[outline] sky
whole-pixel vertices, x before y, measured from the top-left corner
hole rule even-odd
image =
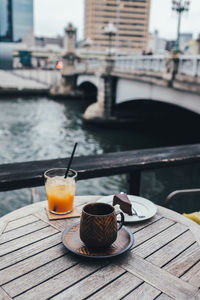
[[[50,36],[63,35],[64,29],[68,22],[72,22],[78,29],[78,39],[83,39],[84,13],[84,0],[34,0],[34,28],[36,36]],[[150,33],[157,29],[159,32],[160,37],[168,39],[176,39],[177,19],[177,14],[171,10],[171,0],[151,0],[150,23]],[[191,0],[190,8],[189,12],[185,12],[182,18],[181,32],[192,32],[195,39],[200,32],[200,0]]]

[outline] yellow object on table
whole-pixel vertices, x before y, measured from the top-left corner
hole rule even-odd
[[[199,224],[200,224],[200,212],[196,212],[188,214],[184,213],[183,215],[188,218]]]

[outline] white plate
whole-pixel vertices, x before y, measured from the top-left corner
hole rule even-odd
[[[148,219],[152,217],[156,214],[157,210],[157,206],[155,204],[148,200],[144,198],[137,196],[131,195],[127,195],[132,204],[133,208],[137,211],[138,215],[146,216],[144,218],[140,218],[137,216],[131,216],[125,213],[124,214],[125,218],[125,222],[134,222],[143,221]],[[98,202],[108,203],[112,205],[114,195],[108,195],[110,196],[105,196],[99,199],[98,199],[97,203]]]

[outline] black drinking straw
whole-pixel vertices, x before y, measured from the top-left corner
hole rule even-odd
[[[75,151],[78,143],[76,142],[73,149],[69,162],[67,168],[64,178],[67,178],[68,173],[72,162]]]

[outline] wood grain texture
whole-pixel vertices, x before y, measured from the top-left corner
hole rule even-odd
[[[151,285],[162,291],[164,293],[173,298],[178,299],[191,299],[197,292],[197,288],[189,284],[174,276],[162,269],[144,260],[136,254],[130,253],[126,258],[120,265],[126,270],[130,272],[134,275],[142,279]]]
[[[49,220],[46,213],[46,209],[42,209],[42,210],[36,213],[35,214],[35,215],[47,224],[48,224],[52,227],[56,228],[57,230],[62,232],[67,226],[69,226],[75,222],[79,221],[80,218],[79,217],[77,218],[64,219],[56,220]]]
[[[0,271],[0,284],[5,284],[5,283],[31,271],[53,260],[66,254],[66,250],[61,243],[58,245],[53,247],[35,255],[20,262],[14,265]]]
[[[22,208],[0,219],[0,228],[3,232],[0,238],[3,242],[0,246],[0,256],[1,261],[0,268],[0,299],[46,299],[50,298],[57,299],[81,299],[85,298],[100,299],[157,299],[161,300],[180,299],[199,299],[200,275],[200,264],[199,227],[191,221],[176,213],[160,207],[157,214],[151,219],[144,222],[127,224],[128,228],[135,234],[135,244],[132,250],[121,256],[116,257],[111,260],[100,260],[92,261],[73,255],[65,249],[61,242],[61,231],[69,224],[67,220],[49,221],[45,212],[46,201]],[[100,198],[91,196],[81,197],[75,197],[80,211],[87,202],[93,202]]]
[[[139,287],[135,289],[124,298],[124,300],[134,300],[132,299],[146,300],[155,299],[161,292],[157,289],[149,284],[145,282],[144,283],[139,286]]]
[[[38,212],[41,208],[46,206],[47,205],[47,201],[43,201],[41,202],[40,202],[28,205],[16,210],[11,212],[0,218],[0,225],[1,223],[6,221],[7,223],[13,221],[14,221],[21,218],[26,217],[29,215],[31,215],[35,213],[33,212]]]
[[[8,222],[6,220],[2,220],[1,222],[0,220],[0,239],[1,237],[1,236],[4,231],[6,227]]]
[[[49,226],[42,229],[24,236],[19,238],[0,245],[0,256],[2,256],[11,252],[17,250],[30,244],[36,242],[45,238],[49,236],[53,235],[58,232],[55,228]]]
[[[156,299],[161,300],[170,300],[174,299],[170,297],[163,293],[161,295],[156,298]],[[177,299],[179,298],[174,298]],[[191,298],[189,299],[191,300]]]
[[[2,244],[13,240],[31,233],[46,227],[49,225],[39,220],[36,221],[36,222],[29,224],[22,226],[24,227],[19,227],[10,231],[4,232],[0,238],[0,245]]]
[[[182,275],[200,259],[200,249],[197,243],[196,243],[187,249],[180,255],[176,257],[165,266],[164,269],[165,269],[172,274],[178,277],[179,277]]]
[[[156,222],[162,218],[162,215],[159,215],[157,212],[156,215],[149,219],[144,221],[133,223],[126,223],[126,224],[130,230],[134,233],[142,229],[155,222]]]
[[[111,265],[102,268],[76,284],[61,293],[57,296],[56,296],[52,299],[57,299],[62,300],[67,299],[74,300],[83,299],[87,297],[97,291],[101,288],[121,275],[126,272],[123,269],[117,266],[111,264]]]
[[[66,255],[63,256],[53,260],[46,264],[41,266],[41,267],[34,270],[4,285],[3,286],[4,290],[12,297],[15,297],[20,294],[36,286],[62,272],[66,270],[76,264],[77,264],[77,260],[72,256]]]
[[[84,179],[127,173],[147,169],[152,169],[169,166],[184,165],[182,164],[200,162],[200,147],[199,143],[194,145],[180,146],[129,151],[110,153],[100,155],[88,156],[74,157],[72,165],[72,168],[78,171],[78,179]],[[57,167],[57,168],[62,167],[69,161],[69,158],[61,158],[63,159],[58,159],[38,161],[33,161],[21,163],[9,164],[0,165],[0,189],[3,191],[20,188],[24,188],[44,185],[43,175],[45,170]]]
[[[149,239],[137,247],[133,248],[132,252],[141,256],[142,257],[146,257],[150,255],[162,247],[167,243],[178,237],[180,235],[187,230],[182,224],[180,224],[176,223],[165,230],[159,233],[155,236],[150,239]]]
[[[38,217],[37,219],[36,217],[32,215],[28,215],[28,216],[14,220],[15,221],[10,221],[7,225],[5,230],[3,231],[6,232],[12,230],[25,225],[32,223],[36,221],[38,221]]]
[[[16,297],[15,299],[19,300],[39,299],[41,300],[46,299],[53,296],[74,284],[87,277],[91,274],[102,268],[105,265],[109,263],[105,261],[101,261],[100,263],[84,262],[86,263],[83,262],[59,274],[39,285]],[[81,292],[76,290],[76,292],[80,293]],[[88,285],[86,285],[86,290],[88,287]]]
[[[19,249],[15,251],[1,257],[0,271],[1,270],[5,268],[8,267],[34,255],[46,250],[56,245],[61,244],[61,233],[57,233],[52,236],[47,237],[34,243]]]
[[[169,219],[161,218],[163,219],[160,219],[156,222],[151,224],[148,226],[146,226],[139,231],[138,231],[134,234],[135,240],[135,242],[134,247],[135,247],[141,244],[147,240],[148,239],[152,238],[164,230],[165,230],[174,224],[175,223],[171,220],[167,220]]]
[[[137,277],[127,272],[128,273],[123,274],[109,284],[102,288],[101,289],[101,290],[93,294],[92,297],[89,298],[95,300],[105,299],[105,294],[107,299],[112,300],[120,299],[126,295],[134,289],[138,287],[143,281]]]
[[[191,284],[200,288],[200,261],[194,265],[190,270],[189,268],[189,271],[184,274],[181,278],[182,279],[190,283]]]
[[[181,253],[186,249],[191,246],[194,242],[194,239],[192,233],[189,231],[187,231],[181,235],[160,249],[147,258],[148,261],[156,265],[161,267],[166,264]]]
[[[163,207],[159,207],[158,211],[163,215],[179,223],[183,224],[188,227],[194,236],[194,238],[199,245],[200,245],[200,226],[196,223],[188,218],[185,217],[179,214],[174,211],[167,209]]]
[[[200,289],[195,296],[195,300],[200,300]]]
[[[0,286],[0,299],[3,300],[11,300],[12,299]]]

